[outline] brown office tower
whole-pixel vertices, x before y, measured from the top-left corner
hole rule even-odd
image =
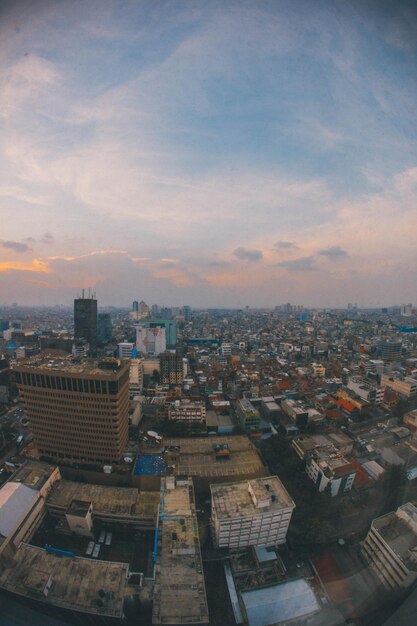
[[[41,355],[15,365],[14,369],[18,386],[38,451],[41,456],[58,462],[69,463],[110,464],[120,461],[128,439],[128,418],[129,364],[117,359],[104,359],[99,362],[90,360],[79,363],[68,357],[61,359]]]

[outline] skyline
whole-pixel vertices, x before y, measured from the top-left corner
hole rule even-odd
[[[413,302],[417,276],[415,247],[417,171],[416,112],[417,8],[410,2],[317,2],[248,2],[213,3],[189,2],[53,2],[3,2],[0,11],[0,113],[3,129],[0,145],[2,227],[0,237],[0,290],[2,304],[70,305],[83,286],[96,292],[101,305],[129,306],[133,299],[199,308],[270,307],[290,301],[312,307],[341,308],[353,301],[366,308]]]

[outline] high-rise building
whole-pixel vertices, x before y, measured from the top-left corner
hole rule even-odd
[[[184,377],[184,360],[180,354],[169,352],[165,352],[160,354],[160,368],[161,382],[164,384],[182,384]]]
[[[109,313],[98,313],[98,325],[97,330],[98,340],[103,343],[107,343],[107,342],[111,341],[112,335],[111,318]]]
[[[134,312],[138,312],[139,310],[139,305],[138,301],[133,301],[132,311]]]
[[[91,351],[94,351],[97,343],[97,300],[92,297],[85,298],[83,297],[74,300],[74,340],[84,339],[89,343]]]
[[[191,307],[188,305],[184,305],[182,308],[184,319],[186,321],[190,321],[191,319]]]
[[[165,351],[167,346],[166,343],[165,327],[154,324],[151,325],[147,324],[139,324],[136,328],[136,342],[137,350],[143,354],[155,355],[156,356]]]
[[[121,458],[128,439],[129,364],[116,359],[104,359],[99,362],[87,360],[80,364],[69,357],[61,359],[41,355],[14,366],[16,380],[39,454],[43,457],[59,462],[100,464],[118,462]]]

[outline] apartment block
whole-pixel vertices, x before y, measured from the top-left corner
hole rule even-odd
[[[164,384],[182,384],[186,368],[186,363],[180,354],[173,352],[163,352],[160,356],[160,368],[161,382]]]
[[[205,401],[192,400],[185,398],[180,400],[176,400],[169,406],[169,420],[187,423],[191,425],[205,425],[206,412]]]
[[[394,590],[408,588],[417,578],[417,509],[412,503],[406,503],[398,508],[396,512],[392,512],[373,520],[369,531],[361,546],[361,552],[385,587],[389,590]]]
[[[379,387],[368,382],[358,377],[351,377],[348,381],[347,387],[351,390],[358,396],[362,399],[372,404],[376,404],[377,405],[383,403],[385,390],[383,386]]]
[[[296,506],[277,475],[245,481],[214,485],[210,485],[212,504],[212,526],[215,543],[219,548],[226,547],[231,549],[244,548],[251,546],[272,546],[285,543],[292,512]]]

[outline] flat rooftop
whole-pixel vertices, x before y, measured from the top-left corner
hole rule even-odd
[[[81,361],[74,360],[71,355],[64,357],[54,357],[48,354],[42,353],[35,356],[24,359],[12,367],[15,371],[41,370],[45,373],[52,373],[66,375],[98,375],[104,378],[108,377],[114,379],[115,375],[119,376],[121,371],[129,368],[128,362],[120,359],[111,359],[115,366],[111,368],[111,361],[107,362],[107,367],[99,367],[99,362],[105,362],[105,360],[100,361],[95,359],[84,359]]]
[[[106,517],[111,516],[133,521],[156,519],[159,502],[159,492],[140,492],[134,488],[105,486],[60,480],[55,483],[47,498],[46,503],[48,508],[66,512],[74,500],[78,501],[89,502],[93,503],[93,515]]]
[[[164,489],[161,506],[160,544],[156,572],[156,580],[154,592],[152,624],[206,624],[209,620],[203,570],[200,549],[198,527],[194,507],[193,493],[188,483],[184,485],[178,485],[173,489]]]
[[[174,475],[217,478],[215,477],[254,475],[265,475],[266,470],[254,445],[244,436],[223,437],[219,436],[211,436],[208,438],[164,439],[164,447],[176,446],[180,447],[178,460],[174,470]],[[227,459],[217,459],[214,448],[216,444],[225,444],[229,446],[230,454]]]
[[[57,466],[49,463],[34,461],[27,461],[14,473],[12,478],[13,482],[19,482],[39,491],[51,475],[56,470]]]
[[[78,557],[60,557],[56,555],[46,553],[44,549],[21,543],[13,559],[2,566],[0,577],[0,587],[25,597],[37,600],[48,605],[53,605],[72,610],[112,617],[122,617],[124,597],[133,593],[133,587],[127,587],[127,580],[129,569],[128,564],[102,561]],[[44,595],[42,591],[50,576],[53,580],[48,595]],[[96,603],[100,600],[99,589],[107,593],[107,598],[102,599],[102,607]]]
[[[239,516],[246,517],[258,515],[287,508],[294,508],[295,504],[277,476],[268,476],[270,477],[260,478],[238,482],[214,485],[210,486],[212,497],[212,503],[218,519],[228,519]],[[259,502],[269,500],[269,505],[260,508],[256,507],[249,491],[250,488]]]
[[[373,521],[373,525],[378,531],[384,540],[394,552],[405,564],[411,570],[417,571],[417,532],[412,529],[408,524],[395,513],[390,513]]]

